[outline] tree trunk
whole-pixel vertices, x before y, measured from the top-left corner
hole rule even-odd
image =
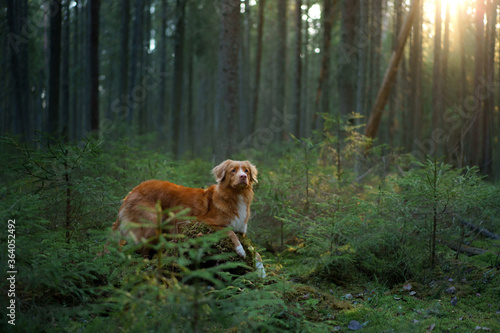
[[[96,132],[100,131],[99,130],[99,57],[98,53],[99,47],[99,12],[100,0],[89,0],[89,19],[90,27],[89,68],[90,77],[89,81],[90,85],[90,109],[91,131]]]
[[[368,96],[369,105],[371,106],[376,97],[377,92],[376,87],[380,87],[380,64],[381,52],[382,30],[382,0],[371,0],[372,4],[371,9],[371,41],[370,45],[371,65],[369,68],[370,74],[368,83],[370,87],[374,87],[374,89],[370,89]]]
[[[240,17],[240,8],[239,3],[232,0],[220,0],[221,10],[221,14],[219,46],[219,84],[221,103],[221,114],[225,116],[225,135],[221,141],[225,144],[217,155],[220,157],[229,158],[233,152],[236,132],[236,118],[238,114],[238,65]]]
[[[69,99],[69,73],[70,41],[70,0],[66,0],[64,8],[65,13],[63,29],[62,34],[62,58],[61,89],[61,101],[62,117],[61,121],[62,127],[62,137],[65,142],[69,142],[69,114],[70,110]]]
[[[148,132],[149,127],[149,109],[148,104],[151,99],[147,97],[151,89],[146,86],[143,81],[144,69],[148,67],[149,61],[149,49],[151,37],[151,0],[145,0],[144,3],[145,8],[143,12],[144,17],[143,42],[141,46],[141,54],[140,63],[141,65],[137,82],[138,82],[137,87],[141,90],[144,95],[139,98],[140,102],[138,111],[139,117],[138,131],[139,135],[142,135]]]
[[[442,71],[441,80],[442,86],[441,90],[442,94],[442,112],[440,115],[441,118],[446,113],[450,104],[449,98],[448,75],[448,64],[450,45],[450,36],[449,30],[451,17],[450,8],[450,4],[451,3],[447,2],[444,28],[443,37],[443,50],[442,65],[441,69]],[[441,125],[448,135],[448,142],[444,144],[443,148],[444,150],[444,155],[446,156],[448,163],[452,163],[451,153],[448,148],[449,148],[448,144],[451,133],[450,127],[446,122],[442,122]]]
[[[273,109],[284,116],[286,112],[285,107],[285,88],[286,76],[287,44],[287,0],[278,0],[277,22],[278,24],[278,43],[276,61],[276,97]],[[284,124],[282,136],[285,140],[288,136],[288,130]]]
[[[250,134],[251,115],[250,111],[251,109],[250,102],[251,98],[250,89],[250,62],[251,40],[250,42],[251,34],[251,11],[250,0],[244,0],[245,10],[242,24],[241,37],[242,42],[241,47],[241,63],[240,92],[239,133],[240,135],[238,141],[246,137]]]
[[[177,0],[176,5],[176,17],[175,44],[174,50],[175,54],[174,65],[173,84],[171,120],[173,136],[172,141],[173,146],[172,148],[176,158],[180,157],[181,151],[180,133],[181,127],[181,116],[183,108],[182,101],[183,101],[184,75],[184,46],[185,24],[185,10],[186,0]]]
[[[264,23],[264,18],[265,0],[259,0],[258,18],[257,39],[256,57],[255,72],[254,93],[254,97],[252,105],[252,109],[251,126],[250,130],[252,133],[256,131],[257,127],[258,114],[259,100],[260,78],[261,74],[262,50],[263,31]]]
[[[399,65],[404,49],[405,44],[410,32],[411,27],[419,9],[419,0],[414,0],[409,13],[406,18],[402,28],[398,36],[397,46],[392,55],[380,89],[377,95],[377,98],[374,105],[364,134],[369,138],[375,138],[382,115],[382,113],[398,71]]]
[[[356,110],[356,102],[355,98],[356,84],[356,76],[357,53],[358,51],[354,44],[356,40],[356,19],[358,12],[359,0],[342,0],[342,7],[341,34],[341,40],[339,60],[338,81],[339,101],[340,115],[347,115]]]
[[[411,90],[409,95],[410,99],[409,103],[410,107],[410,117],[413,125],[411,133],[413,142],[413,149],[419,149],[416,144],[420,138],[420,132],[423,125],[421,92],[422,88],[422,35],[423,7],[419,0],[412,0],[412,8],[414,7],[413,3],[418,3],[415,7],[415,16],[416,24],[414,25],[412,42],[410,56],[410,76],[411,84],[410,88]]]
[[[129,56],[130,52],[129,45],[129,33],[130,11],[130,0],[122,0],[121,5],[121,16],[120,39],[120,61],[119,84],[119,93],[118,95],[120,100],[128,95],[129,73]],[[118,119],[119,121],[123,121],[125,119]]]
[[[331,52],[330,50],[331,46],[331,33],[334,17],[334,7],[336,3],[336,0],[324,0],[323,12],[322,13],[323,37],[323,44],[321,52],[321,68],[315,102],[315,107],[319,112],[320,102],[321,100],[321,112],[325,113],[329,112],[330,99],[329,88],[330,76],[329,78],[331,60],[330,56]],[[323,130],[323,120],[321,116],[318,116],[318,111],[314,114],[313,127],[318,130]]]
[[[59,119],[60,87],[61,50],[61,23],[62,19],[61,0],[51,0],[50,6],[52,9],[50,20],[50,28],[49,33],[50,37],[49,58],[49,72],[48,95],[48,117],[47,130],[49,133],[58,137],[60,136]]]
[[[367,75],[366,75],[368,55],[368,43],[367,38],[358,38],[358,46],[359,54],[357,74],[356,108],[356,113],[360,115],[365,115],[366,95],[366,83]],[[358,27],[359,31],[363,31],[364,28],[369,19],[368,11],[369,7],[369,0],[359,0],[360,4],[359,5],[360,10],[359,12],[360,18],[358,23]]]
[[[494,120],[495,104],[495,97],[494,90],[488,91],[488,95],[485,101],[485,105],[483,117],[482,132],[482,139],[483,145],[482,158],[480,165],[481,170],[484,175],[492,175],[492,165],[493,157],[491,137],[492,137],[492,128],[491,124]],[[487,43],[485,43],[485,48],[486,60],[485,65],[486,81],[493,83],[495,82],[495,57],[496,35],[497,11],[497,2],[488,2],[487,11]]]
[[[167,62],[167,41],[168,39],[166,35],[167,25],[167,20],[168,4],[167,0],[161,0],[161,29],[159,35],[159,46],[160,64],[160,72],[164,75],[166,74]],[[166,81],[165,79],[162,79],[159,86],[159,106],[157,122],[157,128],[160,141],[164,141],[166,139],[166,135],[165,120],[168,113],[167,105],[165,102],[167,92]]]
[[[30,93],[29,84],[29,73],[27,64],[29,63],[29,45],[28,40],[22,39],[23,34],[22,30],[28,19],[28,0],[7,0],[7,40],[9,65],[10,74],[13,81],[13,86],[7,90],[11,103],[9,106],[13,117],[11,126],[13,134],[20,134],[24,135],[24,139],[28,142],[31,137],[32,126],[30,126],[29,115],[29,97]],[[8,118],[6,122],[10,122]]]
[[[466,97],[468,92],[467,83],[467,74],[466,70],[467,66],[466,51],[465,47],[466,39],[466,24],[459,24],[458,31],[459,31],[460,57],[461,60],[460,65],[460,78],[461,86],[458,93],[457,100],[464,100]],[[459,134],[455,149],[458,150],[456,154],[458,161],[458,167],[461,168],[466,161],[464,156],[465,152],[464,137],[467,131],[466,126],[463,126],[460,134]],[[465,4],[460,4],[458,8],[459,14],[459,22],[466,22],[466,9]]]
[[[140,69],[140,59],[142,52],[143,22],[144,2],[141,0],[136,0],[135,7],[135,14],[133,36],[131,47],[130,76],[128,95],[124,97],[128,104],[127,122],[129,127],[131,130],[135,111],[141,101],[140,94],[136,95],[140,91],[137,85],[138,79],[137,79]]]
[[[296,137],[300,139],[302,134],[301,131],[301,124],[302,120],[301,118],[302,110],[301,106],[302,100],[301,96],[302,92],[302,10],[301,8],[302,4],[302,0],[296,0],[295,8],[296,30],[296,48],[295,59],[296,63],[295,72],[294,100],[294,114],[296,115],[295,128],[294,133]]]
[[[399,97],[400,89],[398,85],[399,76],[397,75],[395,79],[395,82],[389,107],[389,146],[393,148],[394,142],[396,122],[395,115],[396,108],[400,109],[398,104],[400,100]],[[397,35],[401,29],[402,19],[401,21],[402,13],[402,0],[395,0],[394,5],[394,14],[395,18],[392,43],[392,51],[396,50],[397,44]],[[403,121],[403,132],[405,130]],[[401,62],[404,63],[404,58]],[[405,111],[403,110],[403,116]],[[359,104],[359,97],[358,102]],[[403,142],[404,145],[404,139]]]
[[[432,130],[437,130],[440,126],[440,116],[442,113],[442,93],[441,88],[442,88],[441,51],[442,46],[441,43],[442,28],[441,11],[441,0],[436,0],[435,5],[435,25],[434,48],[433,80],[433,93],[432,97],[433,99],[432,122]],[[437,154],[437,150],[432,153]]]
[[[483,79],[484,69],[484,20],[485,8],[484,0],[476,0],[476,47],[475,52],[474,91],[478,91],[482,84],[480,79]],[[471,138],[469,148],[469,155],[470,157],[469,164],[474,165],[480,165],[481,153],[483,149],[481,138],[482,117],[484,112],[483,105],[483,99],[475,97],[475,106],[473,110],[471,129]]]

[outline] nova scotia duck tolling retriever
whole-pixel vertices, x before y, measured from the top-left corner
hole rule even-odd
[[[120,232],[124,240],[139,244],[142,239],[149,239],[157,235],[154,226],[158,220],[154,210],[156,203],[160,201],[162,210],[177,207],[189,208],[187,215],[191,216],[204,223],[217,229],[232,227],[228,234],[234,245],[235,252],[245,259],[246,254],[235,232],[246,233],[248,220],[250,216],[250,207],[253,197],[252,185],[257,182],[258,173],[256,167],[248,161],[240,161],[226,160],[214,168],[212,172],[215,177],[217,184],[213,185],[206,189],[190,188],[160,180],[148,180],[135,187],[125,198],[119,210],[117,221],[113,224],[112,229]],[[150,248],[142,247],[136,251],[144,256],[150,255]],[[173,230],[177,230],[176,224],[183,221],[173,221]],[[130,223],[136,224],[133,228]],[[168,217],[164,216],[163,221]]]

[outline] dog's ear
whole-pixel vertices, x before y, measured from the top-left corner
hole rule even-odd
[[[257,178],[258,172],[256,167],[255,166],[255,165],[248,161],[246,161],[250,170],[250,181],[252,181],[256,183],[257,185],[258,181]]]
[[[217,166],[212,169],[212,172],[215,178],[217,183],[218,183],[222,182],[225,176],[228,164],[232,162],[231,160],[226,160]]]

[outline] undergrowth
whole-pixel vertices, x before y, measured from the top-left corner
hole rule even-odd
[[[90,140],[76,144],[58,142],[48,137],[40,137],[37,146],[24,146],[11,137],[3,137],[0,194],[0,215],[3,221],[16,219],[16,326],[8,325],[5,315],[0,322],[1,331],[95,332],[99,331],[122,332],[284,332],[346,332],[350,324],[359,326],[363,332],[398,332],[500,330],[499,240],[487,239],[481,229],[499,234],[500,193],[498,187],[484,181],[476,169],[455,169],[435,157],[419,163],[409,156],[377,146],[366,154],[366,141],[348,120],[326,119],[326,131],[314,139],[296,139],[271,161],[263,152],[248,153],[259,168],[260,180],[256,188],[247,240],[240,236],[248,254],[251,246],[263,256],[267,277],[263,279],[253,270],[253,256],[245,263],[238,259],[224,234],[194,227],[189,237],[173,241],[165,235],[152,245],[159,253],[150,260],[136,254],[132,245],[119,251],[112,245],[108,254],[101,256],[122,199],[134,186],[147,179],[162,179],[192,187],[205,187],[213,183],[210,173],[213,163],[200,159],[175,161],[158,149],[142,149],[129,145],[129,141],[105,142]],[[479,255],[467,255],[461,252],[468,249],[481,249]],[[8,252],[0,251],[2,267],[6,267]],[[7,294],[8,282],[2,278],[1,293]]]

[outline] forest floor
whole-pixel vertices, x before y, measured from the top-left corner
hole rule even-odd
[[[493,233],[500,233],[498,187],[484,182],[470,170],[456,170],[434,160],[413,169],[408,166],[401,177],[401,162],[390,171],[385,163],[376,171],[372,166],[362,184],[351,181],[357,176],[345,165],[342,174],[329,164],[310,160],[319,157],[320,151],[297,149],[279,161],[259,167],[259,180],[248,237],[264,260],[267,276],[261,279],[255,271],[228,274],[240,268],[234,253],[213,253],[212,239],[201,237],[182,242],[164,242],[163,246],[179,254],[143,259],[128,248],[99,256],[110,236],[110,230],[123,196],[141,180],[157,178],[193,187],[203,187],[213,182],[210,175],[211,163],[199,160],[170,161],[161,153],[130,148],[124,144],[95,154],[91,145],[80,148],[61,148],[61,153],[33,151],[16,153],[7,150],[8,159],[15,168],[2,171],[0,215],[11,227],[5,227],[9,239],[15,239],[14,249],[4,244],[0,263],[6,273],[8,263],[16,271],[14,282],[3,277],[0,283],[4,313],[0,322],[0,332],[375,332],[500,332],[500,240],[489,239],[455,221],[455,216],[486,226]],[[431,235],[428,218],[443,201],[445,207],[436,230],[435,266],[429,260]],[[487,251],[477,255],[456,254],[449,246],[458,242]],[[439,181],[432,181],[429,170],[434,169]],[[15,312],[6,309],[9,301],[15,303]],[[204,266],[206,258],[221,265]],[[435,198],[434,206],[428,202],[430,196]]]

